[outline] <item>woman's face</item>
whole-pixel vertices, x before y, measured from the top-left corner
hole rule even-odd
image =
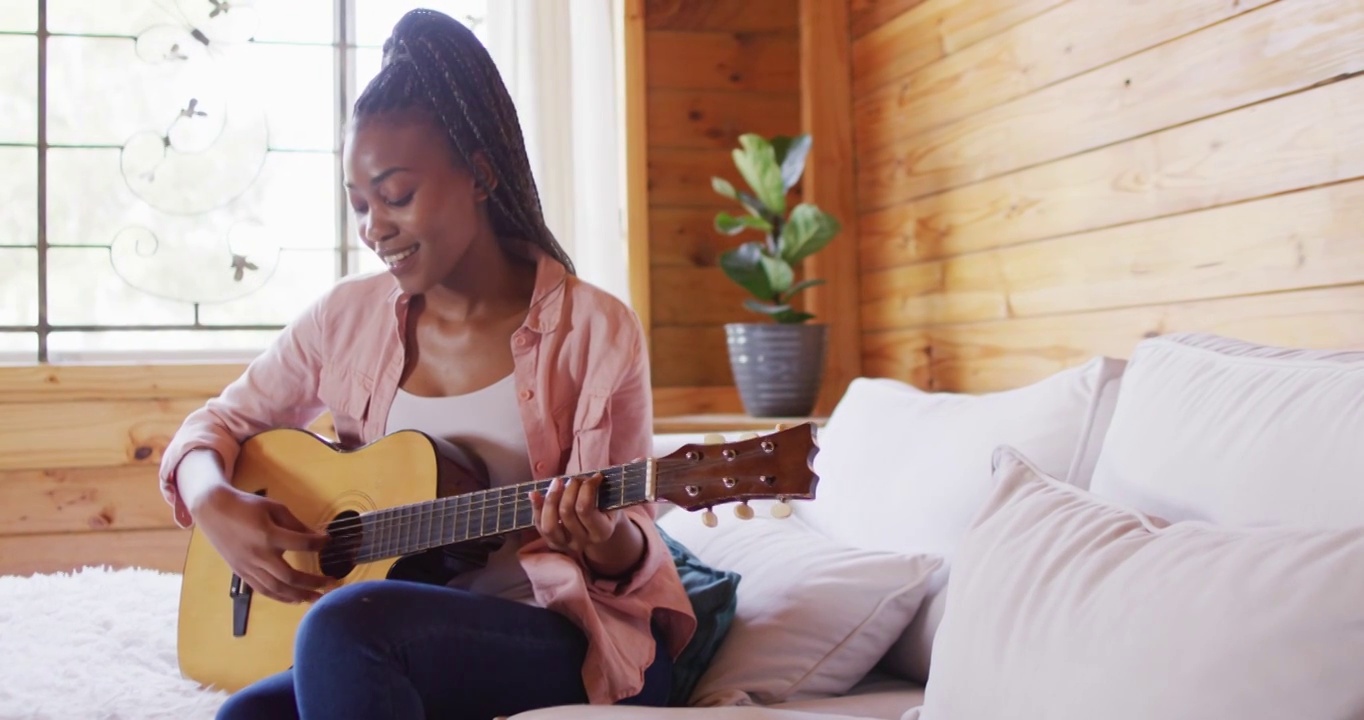
[[[429,116],[404,112],[371,117],[351,126],[344,151],[345,184],[362,241],[383,260],[406,293],[421,294],[450,277],[473,241],[490,227],[483,205],[486,195],[468,169],[454,163],[446,135]]]

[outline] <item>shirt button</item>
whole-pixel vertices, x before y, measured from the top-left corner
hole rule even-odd
[[[524,335],[518,335],[515,339],[516,346],[521,347],[526,347],[527,341]]]
[[[535,468],[537,472],[543,472],[546,464],[542,461],[536,463]]]
[[[533,396],[533,392],[528,389],[520,391],[519,395],[522,400],[530,400]]]

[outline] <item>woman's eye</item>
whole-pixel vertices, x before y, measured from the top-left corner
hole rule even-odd
[[[356,215],[362,215],[366,213],[368,208],[365,205],[357,203],[352,203],[352,207],[353,211]]]
[[[414,192],[410,192],[404,196],[394,200],[386,201],[390,206],[397,207],[403,207],[410,203],[414,196]]]

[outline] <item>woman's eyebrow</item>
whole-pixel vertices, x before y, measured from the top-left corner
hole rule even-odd
[[[373,178],[370,182],[370,186],[376,186],[392,175],[398,172],[410,172],[411,170],[405,167],[392,167],[385,170]],[[353,188],[354,184],[349,181],[345,183],[345,188]]]

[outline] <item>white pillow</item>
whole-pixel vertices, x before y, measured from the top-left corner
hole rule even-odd
[[[759,515],[744,522],[716,507],[722,523],[716,528],[704,528],[698,513],[674,511],[657,520],[660,527],[711,567],[739,573],[737,612],[727,635],[689,701],[698,706],[775,703],[845,694],[873,668],[894,638],[904,629],[921,603],[928,577],[942,564],[939,558],[857,549],[827,540],[793,516],[780,520],[762,516],[771,503],[753,503]]]
[[[830,538],[853,546],[906,553],[928,553],[949,558],[992,487],[990,460],[994,448],[1005,443],[1025,449],[1048,471],[1064,478],[1074,464],[1082,469],[1075,482],[1084,483],[1107,424],[1105,396],[1121,376],[1125,361],[1100,357],[1019,389],[977,395],[921,391],[904,383],[886,379],[858,379],[852,383],[819,436],[820,451],[814,465],[820,476],[815,501],[797,504],[796,513]],[[927,677],[932,638],[941,606],[935,601],[947,577],[946,566],[932,580],[924,610],[886,658],[886,669],[922,683]]]
[[[1169,524],[1050,478],[1011,448],[997,453],[999,485],[955,557],[944,619],[934,645],[933,667],[919,719],[1044,718],[1055,720],[1343,719],[1364,717],[1364,528],[1336,531],[1289,528],[1224,528],[1200,522]]]
[[[1143,341],[1134,350],[1090,488],[1096,493],[1170,520],[1203,519],[1226,525],[1300,523],[1319,528],[1364,524],[1364,352],[1339,352],[1268,347],[1205,334],[1179,334]]]

